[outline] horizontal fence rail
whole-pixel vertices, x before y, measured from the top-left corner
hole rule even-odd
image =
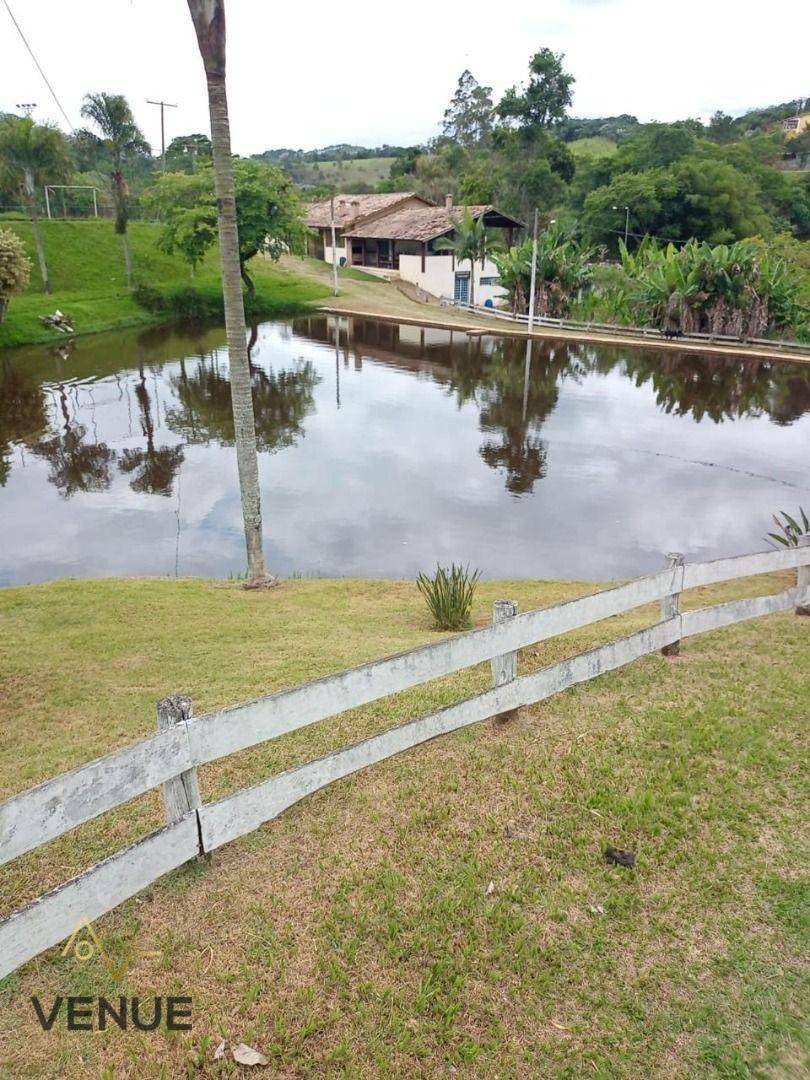
[[[650,327],[603,323],[535,315],[532,320],[534,326],[586,332],[607,332],[653,340],[667,339],[657,327]],[[810,344],[789,340],[744,337],[691,331],[671,340],[713,344],[765,346],[791,353],[810,355]],[[529,320],[528,315],[497,308],[461,302],[447,297],[443,303],[477,314],[485,315],[526,326]]]
[[[462,634],[240,705],[194,718],[187,698],[167,699],[158,705],[160,731],[153,736],[0,802],[0,864],[11,860],[162,784],[170,824],[0,921],[0,978],[71,934],[79,922],[104,914],[174,868],[252,831],[307,796],[333,782],[436,737],[531,704],[655,652],[676,653],[680,640],[764,615],[791,610],[810,615],[810,536],[797,547],[692,564],[673,554],[663,572],[547,608],[516,615],[514,606],[501,601],[492,626]],[[212,804],[199,804],[196,767],[324,719],[490,660],[496,681],[492,689],[292,769]],[[520,649],[621,614],[659,600],[663,620],[643,630],[518,678],[512,657]],[[790,568],[798,571],[797,585],[775,595],[741,599],[680,614],[680,594],[688,589]]]

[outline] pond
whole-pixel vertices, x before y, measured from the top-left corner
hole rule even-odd
[[[527,371],[525,341],[349,318],[317,315],[253,327],[251,353],[268,567],[280,575],[411,577],[439,561],[467,561],[490,577],[616,579],[659,569],[668,550],[699,559],[763,549],[772,512],[810,504],[810,366],[552,340],[534,341]],[[244,557],[223,330],[160,328],[84,338],[58,349],[30,348],[0,356],[0,584],[35,582],[68,576],[149,575],[229,577],[243,572]]]

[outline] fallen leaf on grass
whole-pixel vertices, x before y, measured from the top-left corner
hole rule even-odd
[[[237,1063],[248,1066],[264,1066],[268,1064],[268,1059],[259,1052],[243,1043],[240,1043],[232,1049],[233,1058]]]
[[[224,1057],[227,1044],[224,1038],[219,1044],[216,1049],[213,1056],[214,1060],[218,1060]]]
[[[592,914],[599,915],[605,915],[605,908],[600,904],[596,904],[594,905],[590,905],[589,909]]]
[[[491,896],[494,892],[494,881],[490,881],[486,888],[486,894]]]

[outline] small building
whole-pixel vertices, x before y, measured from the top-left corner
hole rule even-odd
[[[789,137],[797,136],[801,134],[810,127],[810,112],[802,114],[798,114],[782,121],[782,131]]]
[[[338,196],[335,200],[335,222],[340,224],[337,252],[342,264],[361,267],[383,276],[408,281],[434,297],[468,302],[473,282],[475,303],[492,305],[506,293],[498,284],[498,269],[489,258],[471,267],[468,261],[458,265],[454,252],[442,250],[439,239],[453,237],[459,217],[467,211],[474,219],[483,219],[486,228],[501,232],[504,245],[511,246],[524,225],[490,205],[454,206],[449,195],[441,207],[410,192],[384,196],[340,196],[344,202],[339,220]],[[330,222],[324,223],[324,213],[331,215],[330,199],[310,204],[307,208],[307,225],[330,234]],[[331,238],[331,234],[324,240],[323,259],[331,261]],[[362,200],[389,199],[384,206]]]
[[[334,219],[338,265],[346,265],[348,261],[345,238],[346,229],[362,221],[372,220],[381,215],[406,206],[432,206],[431,202],[411,192],[380,194],[343,194],[334,196]],[[326,197],[305,204],[306,224],[312,231],[309,253],[332,263],[332,197]]]

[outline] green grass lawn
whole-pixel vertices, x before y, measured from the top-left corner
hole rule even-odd
[[[291,170],[297,182],[310,185],[335,184],[345,191],[350,191],[359,184],[374,187],[380,181],[388,179],[393,158],[377,158],[353,159],[316,162],[296,162]]]
[[[0,1076],[221,1076],[235,1073],[233,1063],[212,1060],[218,1041],[247,1042],[269,1057],[271,1076],[448,1077],[784,1078],[806,1076],[807,800],[806,746],[810,621],[786,613],[688,640],[678,658],[651,656],[500,722],[487,722],[424,745],[328,788],[201,864],[183,868],[96,923],[115,959],[132,943],[161,954],[137,959],[120,990],[96,963],[83,968],[54,949],[0,984]],[[104,580],[0,590],[0,798],[153,731],[154,700],[170,692],[187,692],[201,713],[437,638],[413,584],[381,581],[296,581],[256,594],[226,582]],[[199,770],[206,801],[488,686],[489,666],[484,665],[278,739]],[[161,823],[161,798],[154,792],[9,865],[0,876],[0,912],[5,913]],[[181,1035],[111,1030],[90,1035],[38,1028],[28,998],[58,994],[187,994],[194,998],[194,1029]],[[654,621],[652,607],[520,652],[521,673]],[[482,582],[473,616],[486,624],[495,597],[512,596],[523,611],[594,590],[584,583]],[[687,593],[685,607],[784,588],[789,574]],[[601,855],[607,843],[637,852],[635,869],[609,868]]]
[[[25,293],[12,299],[6,320],[0,327],[0,348],[32,342],[52,342],[64,335],[41,325],[39,315],[51,313],[58,308],[71,316],[78,334],[156,322],[156,314],[139,305],[126,287],[122,242],[109,220],[42,221],[44,243],[53,293],[45,297],[34,246],[31,224],[24,220],[4,220],[0,223],[1,228],[10,228],[23,239],[32,263],[31,281]],[[131,222],[129,227],[135,284],[147,285],[170,297],[175,290],[192,288],[204,296],[219,296],[218,253],[216,248],[210,251],[193,282],[187,265],[177,256],[165,255],[156,246],[160,226],[147,222]],[[259,256],[251,264],[257,287],[257,307],[269,313],[291,308],[328,295],[322,285],[294,275]]]
[[[347,279],[365,282],[373,284],[385,284],[385,279],[376,275],[365,272],[361,269],[351,266],[338,266],[339,279]],[[331,264],[325,263],[322,259],[306,256],[301,260],[305,266],[321,274],[325,272],[331,275]]]
[[[593,136],[573,141],[567,144],[570,151],[575,157],[582,158],[614,155],[617,150],[617,144],[607,137],[599,136]]]

